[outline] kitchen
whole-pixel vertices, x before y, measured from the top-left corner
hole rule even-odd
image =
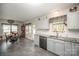
[[[79,56],[79,22],[78,24],[79,20],[79,3],[50,3],[42,4],[44,3],[38,4],[30,4],[24,3],[24,4],[22,3],[18,4],[16,3],[12,4],[2,3],[4,4],[0,4],[0,9],[1,7],[0,12],[1,12],[0,17],[0,35],[2,35],[2,37],[0,37],[1,38],[2,38],[4,42],[5,40],[3,36],[6,36],[2,34],[7,31],[10,32],[11,29],[14,30],[23,36],[19,37],[19,42],[17,42],[13,44],[8,48],[10,49],[6,48],[5,50],[7,51],[6,53],[4,50],[3,52],[4,49],[1,48],[2,47],[1,44],[2,44],[0,40],[0,44],[0,53],[2,55],[18,55],[23,56],[21,55],[25,56],[29,55],[32,56],[32,55],[34,56],[39,55],[37,56],[41,55],[41,56],[43,55],[48,56],[52,55],[53,56]],[[12,29],[13,28],[8,28],[11,26],[3,26],[2,28],[2,25],[6,25],[7,24],[7,20],[11,20],[10,21],[14,20],[15,22],[14,21],[13,25],[18,25],[17,26],[13,26],[15,27]],[[4,44],[4,46],[5,46],[9,44]],[[9,54],[8,52],[7,54],[8,51],[8,50],[9,50]],[[14,28],[15,28],[16,28],[15,30]]]
[[[79,22],[78,24],[79,20],[78,22],[79,17],[78,19],[79,15],[78,17],[79,13],[78,10],[79,6],[75,7],[72,7],[67,9],[52,11],[52,12],[48,14],[37,18],[30,21],[27,21],[33,24],[34,25],[36,25],[36,32],[34,36],[34,40],[35,46],[37,46],[49,51],[56,54],[56,55],[67,56],[78,56],[79,54],[78,50],[79,52],[79,47],[78,42],[79,42],[78,38],[79,40],[79,36],[78,32],[79,34],[78,28]]]

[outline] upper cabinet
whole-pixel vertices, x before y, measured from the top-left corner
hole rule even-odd
[[[67,23],[68,29],[79,29],[79,12],[70,12],[72,13],[68,13],[67,16]]]
[[[41,17],[37,19],[36,28],[39,29],[49,29],[49,20],[47,16],[42,16],[44,17]]]

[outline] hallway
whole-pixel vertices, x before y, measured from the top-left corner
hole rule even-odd
[[[0,41],[0,55],[3,56],[55,56],[55,55],[49,52],[38,47],[35,47],[33,41],[26,39],[22,40],[19,40],[13,44],[12,44],[9,42],[6,43],[5,41]]]

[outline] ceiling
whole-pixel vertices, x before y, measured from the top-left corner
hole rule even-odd
[[[57,9],[55,10],[63,9],[61,10],[68,8],[70,8],[71,7],[79,4],[75,3],[77,4],[73,3],[40,3],[36,4],[26,3],[0,3],[0,19],[11,19],[20,21],[24,21],[29,20],[36,17],[41,16],[46,14],[52,10],[53,10]]]

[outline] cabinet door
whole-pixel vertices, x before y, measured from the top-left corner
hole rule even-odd
[[[47,50],[51,52],[55,53],[55,42],[53,40],[55,39],[48,38],[47,41]]]
[[[58,40],[56,42],[55,49],[55,53],[62,56],[64,55],[64,41]]]
[[[38,35],[34,35],[34,44],[38,46],[39,46],[39,36]]]
[[[77,48],[76,43],[70,43],[72,44],[72,48],[71,55],[73,56],[77,56]]]
[[[65,42],[65,55],[67,56],[71,56],[71,43],[69,42]]]
[[[77,50],[77,56],[79,56],[79,44],[76,44]]]
[[[67,23],[68,29],[79,29],[79,12],[74,12],[72,13],[68,13],[67,16]]]

